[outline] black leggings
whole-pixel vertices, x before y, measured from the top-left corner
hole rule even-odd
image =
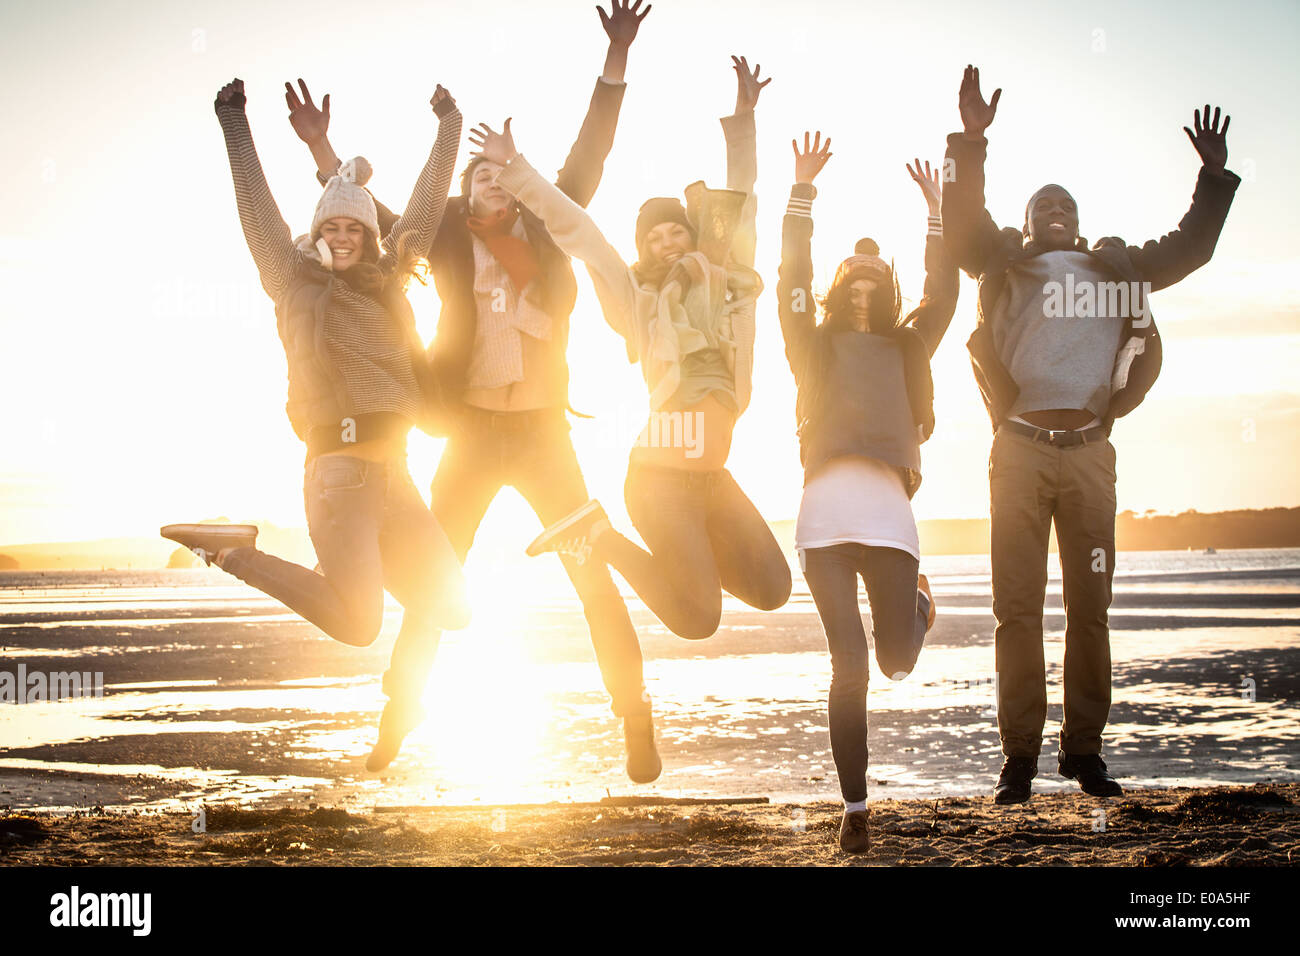
[[[929,607],[918,595],[918,560],[901,549],[842,543],[831,547],[806,549],[803,560],[806,579],[824,627],[832,661],[832,679],[829,694],[829,720],[832,751],[843,797],[848,803],[867,799],[866,773],[868,764],[867,723],[868,648],[858,603],[858,575],[864,580],[871,609],[875,655],[882,672],[896,681],[907,675],[914,667],[924,641]]]
[[[695,639],[710,637],[719,627],[723,589],[751,606],[767,611],[783,606],[792,590],[789,565],[769,527],[726,469],[696,471],[631,463],[625,484],[625,500],[632,522],[650,550],[644,550],[616,531],[610,530],[598,539],[598,555],[625,578],[647,606],[679,637]]]

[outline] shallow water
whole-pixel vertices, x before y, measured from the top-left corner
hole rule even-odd
[[[0,707],[0,806],[173,806],[203,800],[350,802],[386,806],[592,800],[606,795],[770,797],[779,801],[831,799],[838,793],[824,714],[830,667],[821,628],[796,564],[793,600],[779,613],[759,613],[728,599],[720,632],[706,642],[681,642],[632,599],[666,770],[656,785],[635,787],[624,776],[621,729],[610,713],[579,608],[557,567],[542,575],[501,562],[474,573],[476,619],[469,629],[445,635],[425,701],[429,714],[388,773],[368,776],[363,769],[382,703],[378,682],[401,613],[393,607],[377,645],[363,651],[334,643],[270,600],[215,571],[0,573],[0,671],[103,671],[106,696]],[[1162,786],[1300,778],[1300,550],[1122,553],[1111,620],[1115,692],[1105,752],[1112,769],[1129,785]],[[889,681],[873,667],[870,695],[873,798],[987,793],[999,764],[992,682],[992,633],[986,557],[963,556],[925,560],[941,613],[916,670],[904,682]],[[1053,565],[1046,620],[1050,712],[1038,789],[1073,787],[1054,773],[1052,736],[1059,725],[1063,627],[1057,569]]]

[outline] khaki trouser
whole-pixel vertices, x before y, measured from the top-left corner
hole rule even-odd
[[[1040,752],[1047,705],[1043,642],[1043,617],[1050,527],[1054,519],[1062,569],[1066,627],[1064,673],[1064,714],[1059,745],[1064,754],[1099,754],[1111,700],[1111,666],[1108,622],[1115,554],[1115,450],[1109,439],[1062,449],[1001,428],[995,435],[990,455],[991,555],[999,730],[1004,755],[1037,756]]]

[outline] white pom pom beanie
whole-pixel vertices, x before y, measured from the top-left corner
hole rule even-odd
[[[351,218],[361,223],[377,242],[379,235],[379,228],[375,203],[368,191],[363,188],[370,178],[373,169],[364,157],[358,156],[342,164],[337,174],[330,178],[316,207],[311,226],[311,238],[313,242],[319,238],[321,225],[327,220],[338,217]]]

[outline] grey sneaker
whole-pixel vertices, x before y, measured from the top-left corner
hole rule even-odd
[[[550,552],[572,555],[580,566],[590,558],[593,545],[598,535],[610,527],[606,514],[597,500],[591,499],[580,507],[544,530],[525,550],[530,557]]]
[[[215,557],[221,550],[243,547],[254,547],[258,531],[256,525],[236,524],[172,524],[160,528],[160,536],[179,543],[193,552],[208,565],[212,564]]]

